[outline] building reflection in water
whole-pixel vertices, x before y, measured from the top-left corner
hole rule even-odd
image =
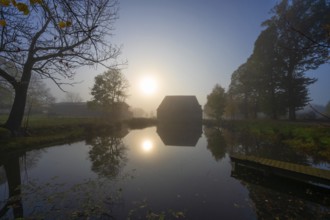
[[[171,146],[189,146],[194,147],[197,143],[202,134],[202,125],[201,123],[189,124],[190,125],[180,124],[161,123],[157,125],[157,133],[161,139],[164,144],[164,145]]]

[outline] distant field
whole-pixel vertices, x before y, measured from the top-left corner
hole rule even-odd
[[[33,116],[29,116],[28,121],[25,117],[23,120],[23,127],[27,126],[31,128],[49,127],[53,126],[66,125],[75,125],[85,123],[95,122],[95,119],[91,118],[81,118],[61,117],[50,117],[43,115],[37,115]],[[8,117],[4,115],[0,115],[0,124],[4,124]]]

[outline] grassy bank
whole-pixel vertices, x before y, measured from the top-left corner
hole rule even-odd
[[[318,122],[296,122],[282,121],[260,120],[255,121],[246,120],[241,121],[225,121],[223,124],[224,127],[232,131],[232,132],[241,133],[255,137],[255,139],[272,141],[285,144],[286,146],[291,147],[297,150],[306,154],[311,155],[325,159],[330,161],[330,123]]]
[[[9,151],[24,150],[43,147],[44,146],[48,146],[54,144],[68,143],[82,139],[89,127],[95,126],[96,123],[91,119],[71,118],[55,118],[35,117],[31,117],[26,131],[28,135],[25,137],[10,137],[8,131],[4,129],[0,129],[0,144],[1,146],[0,151]]]
[[[67,118],[38,116],[34,116],[29,119],[27,130],[28,136],[24,137],[10,137],[10,133],[6,129],[0,128],[0,153],[4,152],[20,150],[25,150],[39,148],[56,144],[69,143],[85,139],[86,135],[93,133],[94,134],[105,131],[110,133],[123,124],[107,122],[107,120],[99,118]],[[134,119],[127,122],[126,124],[141,128],[146,126],[150,126],[156,122],[154,120],[144,119]],[[5,123],[5,116],[0,116],[0,124]]]
[[[125,125],[116,123],[110,123],[103,119],[87,118],[60,118],[40,116],[32,116],[29,120],[27,133],[30,135],[26,137],[21,137],[11,138],[7,130],[0,128],[0,153],[10,151],[33,149],[57,144],[74,142],[80,140],[84,140],[86,136],[92,134],[96,135],[102,132],[110,133],[122,126],[127,126],[132,129],[137,129],[155,125],[158,123],[155,119],[139,118],[135,118],[126,122]],[[295,122],[283,121],[261,120],[238,120],[236,121],[225,121],[221,123],[221,126],[237,134],[241,134],[248,135],[260,140],[266,140],[270,142],[282,143],[301,152],[326,159],[330,162],[330,124],[315,122]],[[6,117],[0,115],[0,125],[5,122]],[[214,126],[214,123],[208,121],[205,125]]]

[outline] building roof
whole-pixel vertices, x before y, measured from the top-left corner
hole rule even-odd
[[[161,103],[158,108],[159,109],[167,108],[170,106],[175,106],[175,108],[179,108],[190,109],[197,108],[195,107],[201,108],[200,104],[199,104],[197,99],[196,96],[166,96]]]

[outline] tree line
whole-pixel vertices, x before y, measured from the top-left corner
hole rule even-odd
[[[265,29],[261,32],[255,42],[253,52],[244,64],[240,65],[232,74],[228,91],[226,93],[223,88],[217,84],[212,91],[207,97],[207,102],[205,106],[205,113],[217,119],[224,113],[229,117],[235,117],[235,115],[241,115],[245,118],[256,118],[259,112],[266,114],[269,118],[276,119],[280,116],[287,115],[289,120],[296,120],[296,111],[303,108],[311,101],[308,91],[308,86],[316,82],[317,79],[306,76],[305,73],[310,70],[315,70],[321,65],[329,61],[330,38],[330,1],[324,0],[307,0],[303,1],[297,0],[282,0],[271,10],[272,16],[261,24]],[[220,106],[215,102],[221,102],[226,103]]]

